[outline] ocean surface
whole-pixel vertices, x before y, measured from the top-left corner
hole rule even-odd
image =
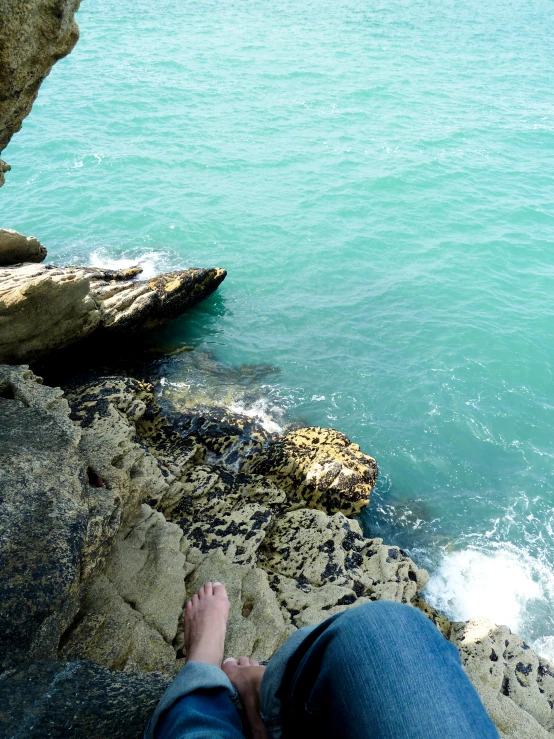
[[[455,619],[486,615],[524,635],[541,653],[554,659],[554,430],[554,67],[553,0],[444,1],[276,0],[194,0],[126,1],[84,0],[78,15],[82,38],[71,55],[57,64],[42,87],[33,111],[2,156],[14,167],[0,193],[0,225],[38,236],[49,249],[48,262],[119,266],[141,263],[147,274],[190,266],[222,266],[230,274],[216,295],[154,337],[171,355],[158,365],[159,393],[212,393],[275,428],[290,421],[337,426],[377,459],[381,476],[363,520],[367,532],[404,547],[432,575],[425,597]]]

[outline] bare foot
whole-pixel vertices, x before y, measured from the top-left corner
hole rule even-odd
[[[208,582],[186,603],[184,623],[185,646],[187,661],[208,663],[220,667],[223,657],[227,619],[230,605],[225,588],[221,583],[214,583]]]
[[[248,718],[252,739],[269,739],[260,715],[260,704],[259,699],[261,682],[266,668],[257,662],[246,657],[241,657],[237,660],[229,657],[222,665],[223,670],[236,688]]]

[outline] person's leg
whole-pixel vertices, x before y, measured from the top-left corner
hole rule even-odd
[[[241,722],[239,715],[226,689],[222,688],[197,690],[179,699],[162,715],[157,724],[155,735],[156,739],[244,739]]]
[[[188,602],[185,609],[185,643],[187,663],[163,695],[144,733],[145,739],[225,739],[244,739],[238,708],[240,704],[236,690],[221,669],[229,604],[224,585],[208,582]]]
[[[314,735],[321,739],[345,737],[349,739],[498,739],[498,734],[462,667],[457,649],[443,638],[436,628],[421,612],[410,606],[388,602],[372,602],[346,611],[329,619],[309,633],[288,661],[279,694],[282,706],[284,739],[292,739]]]

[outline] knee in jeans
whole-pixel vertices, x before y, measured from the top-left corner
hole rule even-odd
[[[397,633],[399,626],[411,628],[423,628],[435,633],[436,628],[419,610],[410,605],[388,601],[375,601],[354,607],[342,613],[337,619],[337,631],[347,642],[349,630],[357,631],[362,628],[366,633],[372,629],[377,629],[381,632],[390,630],[393,635]]]

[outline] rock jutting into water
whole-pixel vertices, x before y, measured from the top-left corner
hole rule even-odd
[[[45,259],[47,252],[46,248],[34,237],[27,237],[12,229],[4,229],[0,228],[0,266],[7,266],[29,262],[34,263],[40,263]]]
[[[107,337],[155,326],[176,317],[211,294],[225,278],[226,272],[221,269],[191,269],[163,274],[148,280],[133,279],[143,270],[139,267],[119,271],[82,267],[56,267],[49,265],[23,264],[0,269],[0,361],[17,362],[33,360],[88,337],[93,333]]]

